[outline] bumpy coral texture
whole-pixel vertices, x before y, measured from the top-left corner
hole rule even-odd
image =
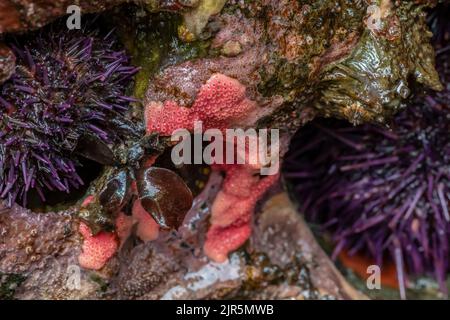
[[[102,269],[109,259],[114,255],[117,250],[131,234],[133,225],[136,225],[136,234],[141,240],[146,242],[157,239],[159,234],[159,226],[149,214],[145,210],[138,199],[133,203],[132,211],[132,215],[128,216],[121,212],[116,219],[116,228],[115,233],[103,232],[94,235],[86,224],[82,222],[79,227],[79,231],[83,238],[82,252],[78,258],[81,267],[88,269],[97,270]],[[92,196],[88,196],[83,202],[81,206],[86,207],[96,199]]]
[[[163,104],[159,102],[152,102],[147,106],[146,116],[147,132],[157,132],[163,135],[170,135],[176,130],[181,128],[191,130],[193,129],[195,121],[202,121],[205,127],[224,129],[238,122],[243,118],[257,108],[256,103],[246,98],[246,88],[236,80],[221,74],[214,74],[202,87],[194,103],[191,108],[180,107],[172,101],[168,101]]]
[[[88,226],[84,223],[80,223],[79,231],[84,239],[82,248],[82,252],[78,258],[80,266],[87,269],[98,270],[102,268],[106,263],[115,253],[118,247],[118,244],[115,233],[101,232],[94,236]]]
[[[246,165],[223,165],[218,168],[226,172],[226,177],[221,190],[218,194],[213,204],[212,209],[211,226],[207,234],[207,238],[204,248],[206,255],[215,261],[220,262],[226,261],[228,253],[233,251],[240,247],[249,237],[251,233],[251,224],[252,214],[259,199],[278,179],[278,175],[269,176],[262,179],[255,174],[255,170]]]
[[[193,129],[195,121],[202,121],[204,130],[211,128],[225,129],[240,125],[252,113],[257,112],[257,104],[246,97],[246,88],[236,80],[221,74],[215,74],[201,88],[194,103],[191,108],[184,108],[171,101],[167,101],[163,104],[159,102],[151,102],[146,108],[146,124],[148,133],[158,132],[163,135],[170,135],[177,129]],[[251,233],[251,219],[254,208],[258,200],[271,185],[278,179],[277,175],[264,178],[259,177],[255,167],[250,165],[214,165],[213,169],[225,172],[226,176],[222,189],[213,203],[212,209],[211,226],[204,247],[205,254],[214,261],[221,262],[226,261],[228,253],[240,247],[249,237]]]

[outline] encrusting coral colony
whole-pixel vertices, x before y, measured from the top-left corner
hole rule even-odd
[[[375,264],[383,268],[383,283],[395,287],[402,298],[414,291],[419,277],[436,284],[435,297],[447,297],[450,260],[450,5],[448,1],[334,0],[200,0],[80,1],[82,28],[69,31],[65,14],[70,1],[1,1],[0,9],[0,298],[103,298],[107,299],[214,298],[363,298],[330,263],[337,262],[342,271],[351,269],[364,279],[366,265]],[[280,142],[276,145],[283,166],[277,174],[265,176],[259,172],[267,163],[223,164],[218,154],[211,165],[190,164],[174,165],[169,156],[178,142],[171,139],[172,133],[182,128],[193,135],[196,122],[202,122],[202,131],[214,129],[223,134],[228,129],[279,129]],[[79,267],[82,289],[75,292],[66,288],[63,269]],[[310,224],[326,251],[319,249],[300,215]],[[296,213],[289,201],[276,204],[285,190],[298,209]],[[192,283],[198,276],[206,278],[197,291]],[[36,14],[29,17],[26,8],[32,4]],[[247,158],[259,158],[246,149]],[[277,219],[278,214],[287,214],[289,218]],[[281,289],[290,287],[291,296]]]

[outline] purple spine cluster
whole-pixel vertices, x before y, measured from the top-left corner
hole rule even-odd
[[[285,175],[292,184],[294,193],[299,201],[300,210],[310,222],[317,224],[322,233],[327,234],[335,244],[333,259],[344,249],[349,255],[358,254],[368,256],[381,266],[387,258],[396,264],[401,293],[404,297],[406,275],[431,275],[438,281],[442,292],[447,294],[446,278],[450,268],[450,55],[450,25],[448,21],[449,5],[443,5],[430,16],[430,24],[435,34],[435,45],[437,53],[437,67],[445,88],[442,92],[417,93],[406,109],[395,117],[389,129],[370,124],[354,127],[344,121],[330,120],[319,120],[303,128],[294,139],[286,160]]]
[[[431,274],[439,281],[442,290],[446,292],[445,278],[449,270],[450,248],[450,216],[449,212],[450,186],[450,91],[448,87],[445,92],[421,98],[396,117],[391,130],[371,125],[353,127],[345,122],[335,121],[318,121],[303,128],[295,139],[286,161],[286,177],[294,184],[294,192],[299,201],[300,210],[310,222],[318,224],[323,232],[330,235],[335,245],[333,259],[344,249],[351,255],[358,254],[370,255],[379,266],[387,258],[406,268],[398,271],[416,275]]]
[[[396,125],[393,131],[368,125],[353,127],[341,122],[313,124],[301,131],[288,159],[286,177],[292,180],[301,210],[309,221],[320,225],[323,232],[330,233],[335,246],[334,259],[344,248],[350,254],[369,254],[380,266],[388,255],[394,262],[400,259],[405,262],[407,271],[413,274],[433,273],[443,286],[449,266],[450,248],[450,220],[448,203],[450,198],[450,120],[445,113],[437,105],[412,106],[396,119]],[[433,105],[438,102],[429,97]]]
[[[20,200],[22,205],[26,205],[28,191],[35,190],[45,202],[45,190],[69,192],[73,188],[79,188],[83,183],[78,173],[80,162],[74,151],[80,138],[88,133],[106,143],[111,144],[122,138],[117,127],[120,122],[126,115],[130,102],[135,100],[125,95],[125,91],[137,69],[129,64],[129,59],[124,51],[118,51],[112,33],[102,36],[96,31],[89,32],[85,30],[72,31],[64,30],[55,32],[52,27],[25,38],[9,43],[17,58],[17,68],[13,77],[0,87],[0,198],[5,199],[9,205]]]

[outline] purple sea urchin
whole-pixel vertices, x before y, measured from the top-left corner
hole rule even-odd
[[[294,141],[286,160],[285,175],[293,186],[293,191],[299,202],[300,210],[310,222],[319,225],[322,232],[330,236],[335,245],[333,259],[344,249],[350,256],[357,254],[367,256],[380,265],[388,258],[396,264],[401,295],[405,297],[405,283],[404,272],[409,275],[431,275],[438,281],[442,292],[447,294],[446,278],[450,268],[450,117],[450,30],[446,14],[442,15],[443,10],[448,13],[448,4],[432,13],[429,22],[435,34],[435,45],[437,52],[437,67],[444,85],[442,92],[419,93],[405,110],[395,117],[391,126],[392,130],[374,125],[363,125],[354,127],[344,121],[320,120],[301,129]]]
[[[26,205],[28,191],[35,190],[45,202],[44,190],[56,190],[66,192],[80,187],[83,183],[77,170],[81,165],[78,149],[82,140],[94,141],[94,145],[111,144],[123,140],[123,132],[127,130],[126,113],[133,99],[125,95],[126,88],[137,69],[129,64],[129,59],[124,51],[118,51],[116,42],[111,33],[102,36],[99,31],[56,29],[54,25],[23,39],[9,43],[17,58],[17,66],[14,75],[0,87],[0,198],[6,199],[9,205],[20,200]]]
[[[380,266],[386,257],[390,256],[402,275],[404,265],[407,272],[414,275],[433,274],[438,281],[443,292],[447,291],[445,281],[450,265],[450,217],[449,212],[450,190],[450,91],[447,87],[446,92],[427,96],[412,105],[396,117],[391,130],[372,125],[353,126],[341,121],[318,121],[303,128],[295,139],[286,162],[286,177],[294,184],[294,192],[299,201],[300,209],[309,221],[320,225],[323,231],[330,234],[335,246],[333,258],[345,248],[351,256],[357,253],[371,256]]]

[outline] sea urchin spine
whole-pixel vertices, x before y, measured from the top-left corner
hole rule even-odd
[[[343,248],[350,254],[368,254],[380,265],[388,255],[397,263],[403,262],[408,273],[416,275],[431,273],[439,280],[442,291],[446,292],[445,279],[449,270],[450,244],[450,220],[448,203],[450,198],[450,111],[448,96],[445,102],[428,96],[423,104],[415,104],[396,117],[392,131],[372,125],[354,127],[344,122],[325,122],[312,124],[301,130],[288,158],[286,177],[292,181],[301,209],[309,221],[320,225],[323,231],[330,234],[335,245],[334,258]]]
[[[374,125],[363,125],[354,127],[345,122],[321,120],[303,128],[294,140],[285,165],[286,177],[292,184],[302,212],[310,222],[318,224],[323,232],[330,235],[335,245],[334,258],[344,249],[349,255],[359,254],[370,256],[379,266],[387,258],[396,263],[401,294],[404,298],[405,286],[404,271],[409,275],[433,275],[438,281],[442,292],[447,294],[446,278],[450,268],[450,111],[450,53],[448,45],[450,31],[446,16],[442,17],[442,8],[431,15],[430,24],[435,32],[435,44],[437,51],[437,67],[444,85],[444,91],[418,94],[406,109],[395,117],[391,126],[392,130]],[[443,8],[448,12],[448,5]]]
[[[58,29],[57,24],[20,40],[9,43],[17,58],[17,66],[14,75],[0,87],[0,191],[0,198],[6,199],[10,206],[20,199],[26,205],[28,191],[35,190],[45,202],[45,190],[55,190],[67,192],[84,184],[77,171],[81,164],[76,152],[77,145],[84,136],[108,144],[115,143],[123,138],[122,122],[126,121],[126,113],[133,98],[126,96],[125,91],[137,69],[129,64],[129,59],[124,51],[117,51],[117,45],[111,32],[103,36],[97,31]]]

